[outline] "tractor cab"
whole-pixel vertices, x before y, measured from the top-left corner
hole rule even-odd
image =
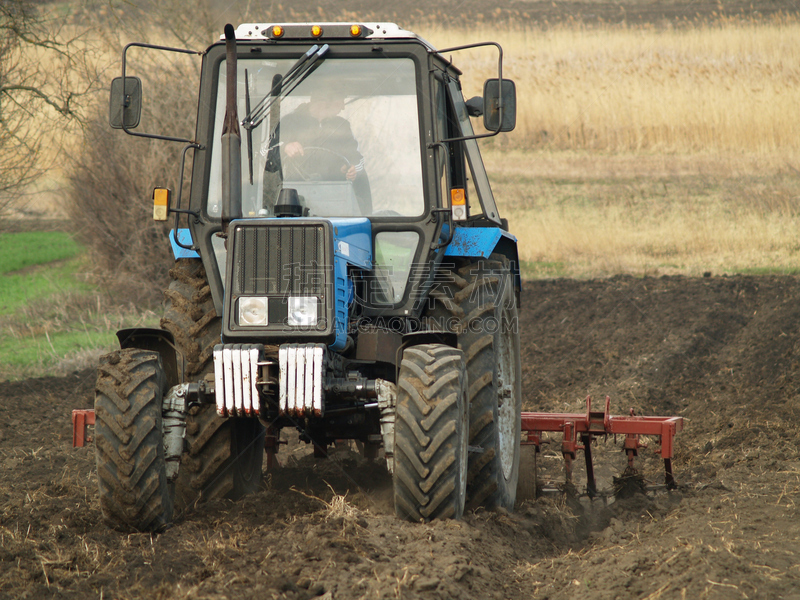
[[[359,308],[367,316],[419,317],[431,269],[412,267],[431,263],[431,246],[445,247],[454,234],[453,224],[504,227],[497,210],[468,114],[489,116],[489,126],[498,131],[498,99],[505,88],[503,131],[513,128],[513,83],[506,79],[503,89],[491,79],[486,97],[472,99],[468,108],[460,90],[459,73],[448,58],[421,38],[392,24],[299,24],[245,24],[235,30],[236,50],[235,99],[241,138],[240,164],[235,165],[241,179],[241,204],[232,216],[245,220],[280,217],[369,219],[371,272],[357,291]],[[201,227],[195,225],[192,238],[206,256],[215,256],[219,277],[210,283],[216,304],[222,309],[226,257],[224,239],[214,234],[225,227],[222,174],[223,148],[219,141],[226,112],[226,46],[221,43],[208,49],[203,66],[198,141],[204,148],[197,156],[204,168],[193,171],[191,206],[203,215]]]

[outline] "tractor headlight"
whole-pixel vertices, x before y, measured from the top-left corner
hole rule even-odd
[[[241,326],[265,326],[268,324],[267,311],[267,299],[263,297],[240,297],[238,303],[238,324]]]
[[[288,297],[288,325],[293,326],[316,326],[317,322],[318,306],[318,297]]]

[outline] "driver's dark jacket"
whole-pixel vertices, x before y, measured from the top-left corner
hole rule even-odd
[[[349,122],[344,118],[337,116],[326,118],[320,121],[310,114],[308,102],[282,118],[271,137],[265,170],[269,172],[277,172],[281,170],[280,147],[297,141],[305,148],[322,148],[333,153],[331,157],[333,161],[337,154],[349,161],[347,167],[354,166],[357,174],[353,182],[354,190],[363,214],[371,214],[371,197],[369,183],[364,167],[364,158],[359,151],[358,144],[352,132]],[[340,172],[335,175],[343,178],[344,174]]]

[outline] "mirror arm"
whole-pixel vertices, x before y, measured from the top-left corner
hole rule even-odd
[[[123,50],[122,55],[122,77],[123,93],[126,86],[125,82],[127,57],[128,48],[137,47],[201,56],[205,55],[205,51],[200,51],[156,45],[138,42],[134,42],[126,45]],[[141,133],[133,131],[126,127],[123,119],[121,125],[121,129],[127,134],[133,136],[192,144],[197,144],[194,140],[169,136],[164,136],[155,134]],[[130,106],[130,96],[126,95],[124,107]]]
[[[486,134],[456,137],[439,140],[443,143],[446,143],[493,137],[501,133],[504,113],[502,90],[503,75],[502,74],[503,52],[502,48],[498,42],[481,42],[479,43],[469,44],[432,51],[431,53],[442,55],[447,52],[452,52],[479,47],[490,46],[495,46],[498,51],[498,77],[499,83],[498,106],[499,120],[498,129]],[[452,64],[452,59],[449,59],[448,64]],[[448,60],[443,55],[443,59]]]

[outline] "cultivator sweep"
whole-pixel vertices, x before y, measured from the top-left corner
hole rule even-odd
[[[616,435],[625,436],[623,446],[629,462],[621,478],[631,478],[639,475],[633,464],[640,448],[648,447],[641,441],[641,436],[652,436],[660,438],[660,453],[665,469],[665,485],[667,489],[676,489],[676,483],[672,468],[674,436],[683,429],[683,417],[643,416],[635,415],[632,408],[628,416],[611,416],[610,411],[610,398],[606,397],[604,411],[592,411],[592,396],[586,398],[586,413],[546,413],[522,412],[521,427],[527,438],[523,436],[522,445],[535,446],[535,452],[539,452],[542,442],[542,432],[563,432],[561,450],[564,460],[566,489],[574,488],[572,480],[573,463],[579,450],[584,450],[587,484],[586,494],[591,498],[598,496],[591,446],[593,439],[600,436]]]

